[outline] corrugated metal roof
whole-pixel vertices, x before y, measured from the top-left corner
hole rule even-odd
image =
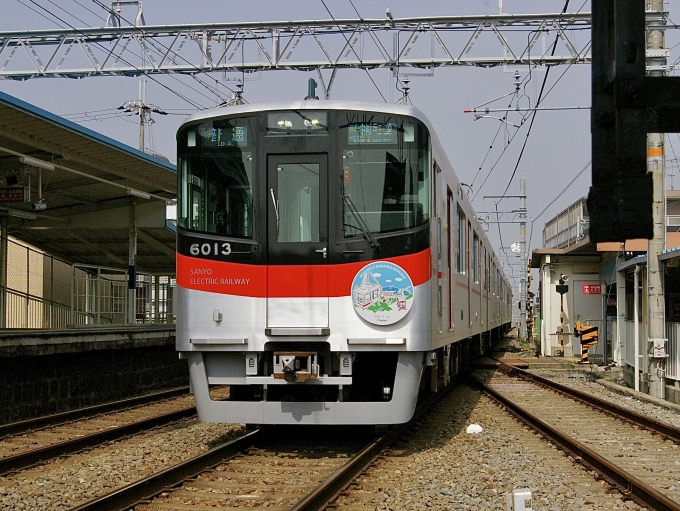
[[[31,189],[31,202],[15,203],[0,203],[0,214],[9,215],[9,234],[70,262],[125,267],[128,260],[128,237],[133,205],[137,205],[134,216],[138,231],[138,266],[141,271],[174,272],[175,234],[165,226],[165,202],[176,198],[177,177],[175,165],[126,145],[8,95],[0,92],[0,187],[25,187]],[[22,163],[21,155],[41,160],[53,166],[53,170]],[[39,202],[40,195],[46,205],[45,211],[32,211],[31,203]],[[130,190],[151,196],[149,200],[130,195]]]

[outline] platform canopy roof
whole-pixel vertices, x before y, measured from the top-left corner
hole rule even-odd
[[[174,225],[166,221],[166,203],[175,199],[177,186],[176,167],[168,161],[135,149],[6,94],[0,93],[0,217],[7,219],[9,235],[68,262],[126,269],[128,263],[130,232],[137,232],[137,271],[161,274],[174,274],[175,233]]]

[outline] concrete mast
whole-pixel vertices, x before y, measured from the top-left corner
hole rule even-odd
[[[527,217],[526,200],[526,177],[520,177],[520,207],[519,211],[520,227],[521,264],[520,283],[520,300],[521,314],[519,332],[520,338],[526,338],[527,334],[527,257],[526,234]]]
[[[664,134],[660,133],[649,133],[647,139],[648,154],[647,165],[648,171],[653,177],[653,238],[648,242],[647,259],[648,336],[649,342],[645,352],[649,353],[647,370],[649,379],[649,394],[660,399],[665,399],[665,310],[663,273],[659,259],[665,247],[666,220]],[[647,31],[647,64],[649,76],[664,76],[667,60],[664,41],[664,30],[655,29]],[[647,0],[647,21],[663,22],[663,0]]]

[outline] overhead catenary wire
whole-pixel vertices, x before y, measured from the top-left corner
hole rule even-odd
[[[399,66],[397,61],[397,68],[395,86],[396,90],[404,94],[403,86],[403,82],[399,79]],[[357,15],[360,21],[363,21],[363,17],[359,13],[352,0],[348,0]],[[397,46],[399,43],[399,37],[401,31],[397,31]],[[411,99],[412,98],[408,97],[408,101],[413,104]],[[402,89],[399,89],[399,84],[402,84]]]
[[[576,175],[551,202],[547,205],[545,207],[536,217],[531,219],[531,226],[529,240],[527,247],[530,247],[533,234],[534,222],[540,218],[572,185],[590,166],[592,163],[591,159]]]
[[[73,0],[73,2],[77,4],[92,14],[96,17],[104,21],[107,19],[99,15],[77,0]]]
[[[359,61],[362,62],[353,45],[351,45],[349,40],[345,34],[342,30],[326,4],[324,0],[320,0],[329,15],[336,24],[340,30],[347,43],[351,47],[352,51]],[[388,102],[385,97],[380,90],[380,89],[368,70],[369,69],[364,69],[367,75],[382,98],[384,102]]]
[[[47,0],[49,3],[53,5],[58,9],[62,11],[84,25],[88,24],[79,18],[74,14],[55,3],[53,0]]]
[[[513,135],[509,138],[503,150],[499,156],[492,165],[491,168],[477,191],[472,198],[473,202],[477,196],[490,177],[492,173],[501,161],[504,155],[507,151],[511,144],[519,133],[519,129],[517,129]],[[488,155],[494,144],[498,134],[500,130],[498,130],[487,153],[484,158],[485,162]],[[580,54],[584,53],[590,47],[590,41],[585,48],[581,50]],[[553,89],[554,85],[543,96],[543,101]],[[521,122],[520,127],[524,125],[527,118],[523,116]],[[564,75],[564,72],[558,79],[555,84],[556,85],[561,79]],[[508,95],[505,95],[491,101],[495,101]],[[507,187],[503,195],[506,193],[510,186]],[[537,111],[534,108],[534,117]],[[487,102],[481,106],[491,103]],[[570,68],[573,64],[569,64]],[[548,53],[546,52],[543,56],[544,56]],[[527,79],[526,76],[523,81]],[[515,94],[514,92],[509,94]],[[536,67],[537,65],[533,66]],[[547,76],[547,70],[546,73]]]
[[[573,64],[573,62],[568,65],[566,69],[544,95],[543,93],[550,69],[553,66],[548,65],[539,96],[536,107],[543,101],[561,80]],[[513,180],[520,163],[529,137],[531,132],[531,128],[535,119],[537,111],[534,110],[530,124],[525,139],[524,143],[512,174],[509,180],[505,190],[502,195],[506,194]],[[507,148],[515,137],[519,130],[511,138],[506,147],[499,157],[482,184],[486,183],[490,174],[498,163],[505,152]],[[555,53],[559,37],[559,33],[551,47],[551,56]],[[592,43],[590,40],[587,45],[578,54],[584,54],[590,47]],[[565,13],[568,8],[569,0],[566,0],[562,13]],[[588,1],[585,1],[577,12],[580,12]],[[481,190],[481,185],[475,196],[476,197]]]
[[[21,0],[17,0],[18,3],[25,6],[27,8],[34,12],[40,16],[57,25],[62,29],[66,28],[66,27],[57,23],[44,14],[27,4]]]
[[[218,93],[213,87],[198,79],[195,75],[191,75],[192,79],[198,82],[215,96],[223,103],[226,99]],[[170,78],[180,83],[186,87],[209,100],[213,100],[213,99],[197,89],[182,81],[171,74],[169,74]],[[42,6],[31,0],[30,1],[44,10],[54,17],[66,24],[74,30],[79,31],[74,27],[63,20],[53,13]],[[109,13],[110,9],[102,3],[97,0],[91,0]],[[145,74],[144,72],[121,57],[120,60],[129,65],[140,72],[140,74]],[[160,55],[161,53],[155,45],[157,44],[154,40],[150,40],[150,46]],[[204,106],[194,103],[193,106],[197,109],[205,109]],[[163,84],[155,79],[150,77],[150,79],[166,88]],[[96,15],[95,13],[78,2],[77,3],[90,12]],[[88,24],[71,14],[75,19],[86,25]],[[119,15],[119,18],[133,25],[130,21]],[[187,62],[183,57],[179,56],[176,52],[171,52],[176,56]],[[170,50],[161,43],[160,46],[168,50]],[[186,101],[188,100],[185,96],[179,96]],[[234,92],[231,88],[225,86],[229,91]],[[197,71],[205,74],[205,72],[201,71],[197,67]],[[174,92],[176,95],[179,94],[176,90]],[[100,47],[104,49],[100,44],[96,43]],[[50,0],[47,0],[51,3],[54,3]],[[168,88],[172,93],[173,90]],[[35,9],[31,9],[36,12]]]
[[[158,49],[157,45],[161,47],[165,50],[173,54],[174,58],[178,58],[187,63],[190,64],[192,63],[165,45],[156,41],[152,38],[148,39],[149,45],[161,55],[163,53]],[[221,102],[225,102],[227,100],[217,92],[215,88],[202,81],[192,73],[191,78],[196,81],[219,98]],[[137,29],[142,35],[146,35],[142,27],[139,27],[118,13],[116,16]],[[110,8],[98,0],[91,0],[100,7],[107,12],[110,12]],[[208,76],[206,72],[195,66],[193,66],[198,73]],[[216,82],[232,92],[235,93],[233,89],[223,84]],[[189,86],[180,81],[184,86]],[[189,87],[193,90],[197,92],[194,88]],[[176,80],[178,78],[172,77]]]

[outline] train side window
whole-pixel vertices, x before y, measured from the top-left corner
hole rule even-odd
[[[473,243],[472,247],[473,251],[472,258],[472,262],[473,282],[479,283],[479,239],[477,234],[473,232]]]
[[[457,246],[457,272],[461,274],[466,274],[466,268],[466,218],[464,213],[460,207],[458,207],[457,214],[457,226],[456,230]]]

